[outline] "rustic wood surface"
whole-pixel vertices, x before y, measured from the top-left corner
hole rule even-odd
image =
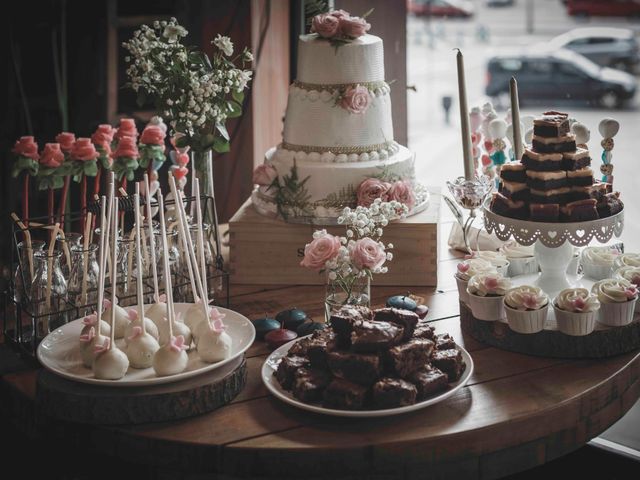
[[[34,412],[37,372],[30,371],[3,376],[0,392],[13,414],[14,423],[26,432],[63,439],[70,450],[90,447],[125,460],[179,472],[202,471],[224,474],[224,478],[246,477],[255,478],[410,478],[493,478],[528,469],[575,450],[616,422],[640,397],[640,351],[598,360],[574,360],[528,356],[490,347],[463,333],[460,327],[458,295],[454,288],[443,292],[432,288],[412,288],[412,293],[422,296],[431,310],[428,317],[439,332],[450,332],[472,355],[476,369],[468,385],[446,401],[404,416],[373,419],[332,418],[298,410],[271,397],[261,383],[259,370],[269,351],[263,342],[256,342],[247,353],[248,378],[244,390],[229,404],[209,413],[178,421],[118,427],[91,426],[60,421]],[[313,317],[322,318],[322,286],[271,287],[245,286],[233,288],[232,307],[252,318],[293,306],[303,308]],[[406,292],[407,288],[373,287],[373,304],[381,305],[389,295]],[[442,279],[452,274],[455,263],[452,258],[440,262]]]

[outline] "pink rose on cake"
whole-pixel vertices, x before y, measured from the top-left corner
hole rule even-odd
[[[163,147],[166,134],[161,127],[154,125],[148,125],[143,131],[140,138],[140,143],[147,145],[159,145]]]
[[[271,186],[278,175],[276,170],[273,166],[266,164],[261,164],[254,169],[253,176],[253,183],[258,185],[267,187]]]
[[[335,16],[331,13],[325,13],[314,16],[312,20],[311,32],[314,32],[324,38],[332,38],[338,33],[340,25],[340,21],[338,17]]]
[[[360,270],[364,269],[377,270],[383,265],[387,258],[384,246],[370,238],[366,237],[349,244],[349,253],[354,265]]]
[[[371,96],[368,89],[361,85],[356,85],[354,86],[349,86],[345,91],[339,101],[341,107],[354,114],[360,114],[365,112],[368,108],[371,102]]]
[[[56,168],[60,166],[64,161],[64,154],[61,149],[59,143],[47,143],[39,159],[39,163],[45,167],[52,168]]]
[[[78,138],[74,144],[72,149],[70,155],[73,160],[86,161],[95,160],[99,155],[94,146],[90,138]]]
[[[391,188],[391,184],[387,183],[375,178],[368,178],[359,185],[357,191],[357,205],[362,206],[369,207],[375,200],[379,198],[387,202],[389,189]]]
[[[365,34],[372,26],[363,18],[357,17],[343,17],[339,19],[340,26],[340,30],[342,34],[346,37],[353,39],[357,38]]]
[[[139,152],[134,137],[125,136],[120,138],[117,148],[113,155],[116,158],[124,157],[133,158],[138,158]]]
[[[320,270],[324,268],[327,261],[334,259],[337,256],[341,246],[341,243],[339,238],[327,233],[326,230],[321,230],[314,233],[314,240],[305,246],[303,259],[300,263],[301,266],[316,270]]]
[[[415,205],[416,198],[414,193],[413,188],[410,182],[405,180],[400,180],[402,181],[397,181],[391,185],[389,192],[389,200],[395,200],[405,205],[410,209]]]
[[[37,161],[39,157],[38,150],[38,146],[35,141],[33,136],[23,136],[16,142],[12,150],[17,156],[30,158]]]
[[[70,152],[73,147],[74,142],[75,143],[76,139],[74,134],[70,132],[62,132],[55,137],[56,142],[60,144],[61,149],[66,155]]]

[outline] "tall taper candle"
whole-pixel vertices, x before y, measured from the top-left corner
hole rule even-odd
[[[465,179],[472,180],[475,178],[475,167],[472,154],[472,147],[470,126],[469,113],[467,101],[466,90],[463,55],[461,51],[457,48],[457,67],[458,83],[459,99],[461,122],[461,137],[462,141]]]
[[[511,77],[510,82],[511,113],[512,117],[512,130],[514,142],[513,148],[516,161],[520,161],[523,154],[522,135],[520,125],[520,120],[519,103],[517,82],[515,77]]]

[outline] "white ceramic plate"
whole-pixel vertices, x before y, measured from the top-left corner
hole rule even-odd
[[[224,322],[227,327],[227,332],[232,338],[232,348],[230,357],[217,363],[206,363],[201,360],[193,347],[188,353],[189,360],[186,370],[179,374],[162,377],[157,376],[152,368],[142,369],[129,368],[125,376],[117,381],[96,379],[91,370],[83,366],[79,346],[79,337],[83,326],[82,319],[75,320],[50,333],[39,345],[37,351],[37,356],[42,365],[47,369],[65,378],[83,383],[116,387],[148,386],[175,382],[217,369],[243,354],[251,345],[255,338],[255,329],[250,321],[241,314],[225,308],[217,307],[220,312],[225,314]],[[175,303],[176,313],[185,313],[192,304],[182,303]],[[117,342],[118,347],[124,347],[124,340],[120,338]]]
[[[346,417],[380,417],[397,415],[418,410],[439,402],[451,396],[467,383],[473,372],[474,366],[472,358],[466,350],[459,346],[463,359],[466,364],[466,368],[461,377],[457,382],[449,384],[449,388],[445,391],[413,405],[389,409],[373,410],[359,410],[355,411],[324,408],[320,405],[304,403],[295,398],[291,393],[283,389],[273,375],[282,357],[284,357],[293,344],[301,339],[297,339],[284,345],[273,351],[263,364],[261,371],[262,380],[269,391],[280,400],[302,409],[328,415]]]

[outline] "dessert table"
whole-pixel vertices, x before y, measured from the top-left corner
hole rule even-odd
[[[577,449],[618,420],[640,398],[640,351],[600,360],[573,360],[536,357],[513,353],[486,346],[463,334],[460,329],[458,295],[454,285],[440,292],[429,286],[413,290],[431,308],[428,317],[439,332],[449,332],[472,356],[476,368],[468,384],[449,399],[421,410],[400,416],[366,419],[330,417],[298,410],[271,396],[261,382],[260,369],[269,351],[263,341],[256,341],[246,354],[248,373],[247,386],[231,403],[213,412],[184,420],[133,426],[109,427],[67,423],[41,415],[36,408],[36,381],[42,370],[34,369],[4,375],[0,381],[0,395],[18,429],[30,435],[46,435],[65,443],[70,451],[93,449],[128,462],[147,464],[164,472],[219,472],[229,477],[272,478],[351,478],[365,475],[375,478],[421,478],[425,475],[473,478],[492,478],[532,468]],[[233,287],[231,307],[253,319],[294,305],[321,319],[323,287],[311,286],[254,287],[246,285]],[[392,287],[373,287],[373,304],[382,305],[388,296],[407,291]],[[457,260],[450,258],[439,261],[440,279],[451,278]]]

